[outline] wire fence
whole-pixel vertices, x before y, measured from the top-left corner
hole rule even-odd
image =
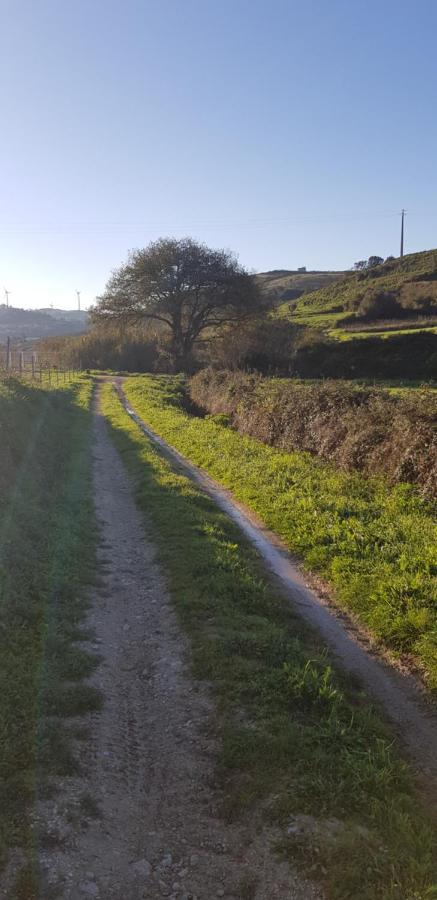
[[[0,348],[0,378],[17,377],[56,386],[69,382],[81,372],[81,368],[69,362],[63,361],[58,354],[41,354],[33,350],[26,350],[14,349],[8,343]]]

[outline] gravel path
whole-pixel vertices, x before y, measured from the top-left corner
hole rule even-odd
[[[217,897],[252,897],[258,900],[310,900],[320,895],[271,853],[273,834],[254,821],[237,826],[224,823],[217,812],[217,796],[211,788],[214,769],[214,713],[206,690],[190,680],[187,644],[179,629],[153,549],[134,501],[131,487],[119,455],[110,440],[104,421],[96,408],[94,464],[95,505],[101,528],[101,543],[98,554],[102,579],[93,595],[88,624],[96,632],[95,646],[103,660],[90,681],[104,694],[103,710],[87,718],[90,736],[81,749],[82,776],[64,780],[56,797],[40,806],[39,818],[46,831],[41,858],[44,877],[42,895],[81,900],[85,897],[124,900],[165,897],[206,900]],[[255,893],[241,893],[244,883],[248,892],[250,884],[256,885]],[[79,824],[73,812],[82,809]]]

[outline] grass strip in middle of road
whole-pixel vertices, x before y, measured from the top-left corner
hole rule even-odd
[[[434,832],[414,793],[408,770],[397,754],[389,731],[372,709],[365,694],[332,668],[323,644],[294,614],[289,603],[270,586],[254,550],[247,544],[234,524],[186,477],[174,471],[125,412],[110,385],[103,386],[103,407],[113,438],[135,480],[138,503],[147,516],[179,617],[192,642],[194,676],[207,680],[213,687],[217,704],[220,745],[218,773],[225,815],[236,816],[261,808],[268,819],[279,824],[283,832],[282,851],[303,866],[306,874],[324,880],[331,898],[374,900],[384,898],[425,898],[432,890]],[[308,827],[287,828],[300,815]]]

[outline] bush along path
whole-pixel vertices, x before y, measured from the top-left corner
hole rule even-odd
[[[221,886],[217,887],[216,853],[209,841],[205,820],[200,820],[199,845],[193,862],[206,861],[196,882],[180,842],[181,830],[190,845],[200,807],[189,807],[182,824],[178,816],[180,805],[173,779],[177,761],[174,756],[158,779],[160,802],[148,837],[138,846],[135,861],[159,889],[172,895],[162,872],[174,865],[173,897],[185,890],[205,899],[214,896],[207,872],[212,872],[216,896],[266,898],[311,897],[311,886],[298,883],[292,869],[274,868],[271,843],[283,859],[320,884],[320,890],[329,898],[417,900],[433,896],[435,829],[415,793],[410,772],[398,754],[391,732],[372,708],[365,690],[348,676],[333,668],[323,641],[296,616],[289,601],[273,587],[256,554],[235,525],[193,481],[168,461],[127,414],[109,383],[103,387],[103,410],[116,446],[135,483],[137,500],[157,549],[156,561],[167,580],[158,586],[158,608],[167,604],[167,586],[179,622],[190,639],[192,676],[207,683],[215,706],[205,714],[185,696],[195,682],[179,690],[177,679],[172,688],[189,718],[186,724],[200,754],[188,793],[204,796],[215,827],[220,820],[224,846],[234,850],[224,859]],[[172,698],[166,696],[159,677],[154,682],[160,708],[164,710],[169,740],[161,733],[155,747],[157,774],[161,761],[180,739],[181,768],[185,766],[186,735],[173,733]],[[177,801],[173,811],[177,831],[168,838],[164,784]],[[172,645],[160,672],[179,669],[181,657]],[[129,554],[130,541],[122,523],[121,540]],[[143,653],[152,653],[149,627]],[[106,492],[114,490],[114,461]],[[147,728],[153,731],[156,712],[154,704]],[[135,517],[129,535],[142,529]],[[171,611],[165,629],[176,627]],[[157,626],[156,641],[160,646],[162,624]],[[204,697],[203,689],[191,692],[194,697]],[[256,854],[263,853],[262,863],[255,865]],[[183,876],[193,880],[185,888]],[[127,520],[123,506],[120,522]],[[116,631],[123,635],[121,620]],[[111,542],[110,559],[116,550]],[[131,556],[126,567],[131,574]],[[148,787],[142,799],[148,802]]]
[[[415,485],[422,495],[431,500],[437,500],[437,390],[433,388],[386,389],[339,381],[304,382],[293,379],[267,378],[242,372],[230,372],[205,369],[189,380],[188,389],[192,401],[203,411],[228,421],[235,430],[286,452],[306,451],[325,460],[345,471],[360,471],[367,475],[382,474],[390,484],[409,482]]]

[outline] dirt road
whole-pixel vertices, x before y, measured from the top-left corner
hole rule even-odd
[[[103,658],[91,681],[103,693],[103,710],[88,717],[89,737],[81,747],[82,776],[63,780],[56,797],[40,806],[40,818],[47,831],[41,858],[43,876],[42,897],[56,896],[77,900],[87,897],[123,900],[164,897],[206,900],[217,897],[255,897],[259,900],[310,900],[319,894],[276,858],[269,847],[274,836],[253,821],[240,826],[223,823],[217,810],[218,795],[212,789],[214,766],[214,714],[208,693],[192,682],[189,672],[189,652],[169,600],[165,580],[155,560],[153,544],[134,503],[131,486],[119,456],[109,438],[103,418],[96,407],[94,474],[95,503],[101,530],[99,561],[102,579],[93,595],[88,624],[95,632],[94,648]],[[80,825],[72,823],[72,813],[81,801],[83,814]]]

